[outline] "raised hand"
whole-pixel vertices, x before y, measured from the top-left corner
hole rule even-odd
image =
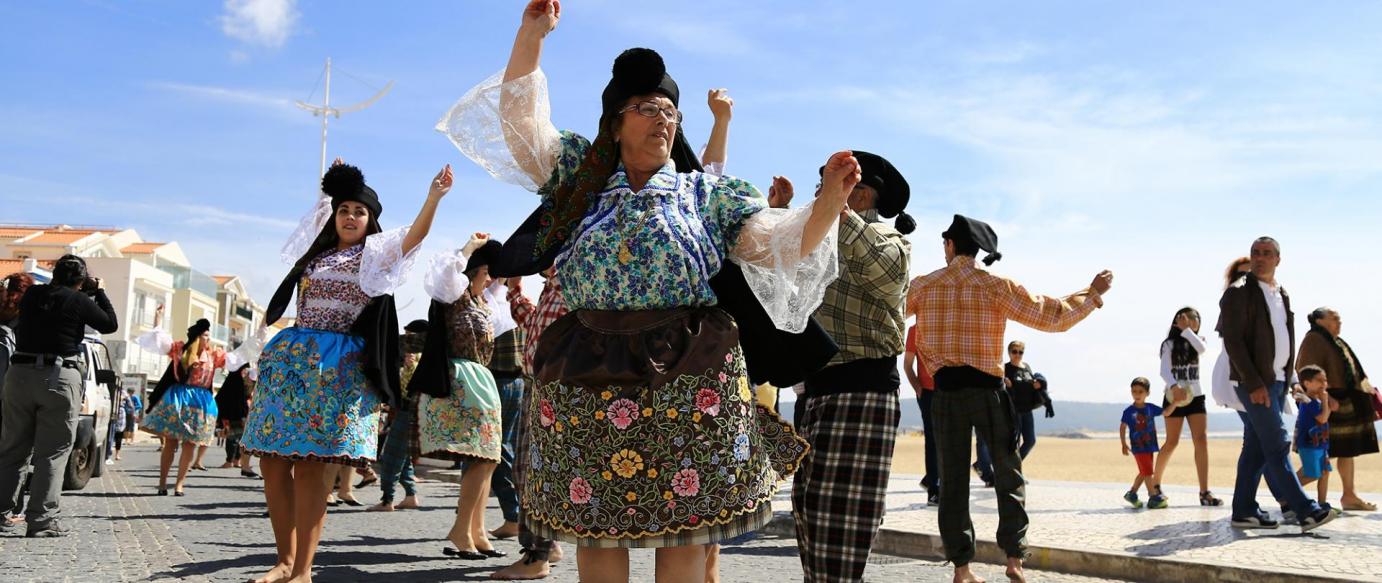
[[[833,154],[827,161],[822,172],[821,185],[818,198],[825,200],[827,205],[836,210],[843,212],[849,197],[853,189],[860,181],[862,177],[860,164],[851,151],[845,150]]]
[[[561,5],[559,0],[532,0],[526,5],[522,19],[522,28],[539,34],[544,37],[556,28],[560,19]]]
[[[784,209],[789,208],[790,203],[794,196],[794,187],[791,181],[784,176],[774,176],[768,194],[768,202],[770,208]]]
[[[1096,292],[1101,295],[1107,293],[1111,288],[1113,281],[1113,273],[1109,270],[1104,270],[1094,277],[1090,287]]]
[[[429,188],[428,196],[431,198],[439,199],[445,196],[449,191],[453,184],[453,172],[451,167],[448,163],[434,178]]]
[[[732,116],[733,99],[728,94],[727,89],[722,88],[718,89],[713,89],[708,92],[707,101],[709,107],[716,122],[727,122],[731,120]]]
[[[490,234],[477,232],[473,234],[463,248],[463,253],[468,256],[487,242],[490,238]]]
[[[332,161],[331,167],[333,167],[345,164],[344,160],[340,157],[339,156],[335,158],[334,157],[333,163]]]

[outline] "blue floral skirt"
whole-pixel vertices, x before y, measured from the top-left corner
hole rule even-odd
[[[501,406],[495,379],[487,368],[473,361],[453,358],[451,362],[453,371],[453,394],[447,398],[436,398],[422,393],[418,399],[415,453],[422,456],[443,459],[500,462],[503,436]]]
[[[531,531],[540,536],[592,547],[664,547],[716,543],[759,528],[772,519],[771,502],[779,481],[793,473],[809,447],[775,413],[757,404],[749,383],[735,322],[715,307],[627,312],[574,311],[556,322],[542,334],[534,360],[535,383],[523,419],[527,436],[527,469],[520,494]]]
[[[192,442],[198,445],[210,445],[214,442],[218,410],[212,391],[208,388],[175,383],[164,394],[160,400],[145,416],[141,429],[150,433],[168,437],[180,441]]]
[[[381,398],[369,386],[363,367],[363,338],[341,333],[294,327],[281,331],[270,341],[260,360],[260,374],[242,439],[242,448],[254,456],[272,456],[366,467],[377,456]]]

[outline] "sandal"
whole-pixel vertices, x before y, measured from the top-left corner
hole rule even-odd
[[[1342,504],[1342,509],[1348,511],[1367,511],[1369,512],[1377,510],[1377,504],[1365,501],[1360,501],[1358,502],[1350,502]]]
[[[1223,503],[1222,499],[1214,497],[1211,491],[1202,491],[1199,496],[1199,501],[1201,506],[1221,506]]]

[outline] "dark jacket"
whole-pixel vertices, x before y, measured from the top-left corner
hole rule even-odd
[[[1005,375],[1012,383],[1009,389],[1015,406],[1019,412],[1031,411],[1047,405],[1050,401],[1046,388],[1044,377],[1034,374],[1029,364],[1024,362],[1021,367],[1015,366],[1010,362],[1004,363]],[[1043,383],[1043,389],[1036,389],[1033,382],[1039,378]]]
[[[1287,345],[1290,352],[1284,370],[1278,372],[1272,368],[1275,357],[1275,339],[1268,306],[1258,279],[1250,273],[1236,281],[1224,293],[1220,302],[1220,314],[1216,329],[1222,338],[1230,363],[1230,379],[1248,391],[1267,386],[1276,380],[1279,373],[1289,380],[1293,377],[1295,354],[1294,314],[1291,309],[1290,298],[1283,286],[1281,290],[1286,310],[1286,324],[1289,336]]]

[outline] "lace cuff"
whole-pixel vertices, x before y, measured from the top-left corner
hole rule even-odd
[[[168,332],[162,329],[154,329],[136,338],[135,343],[145,350],[161,355],[168,355],[172,347],[174,340]]]
[[[504,83],[502,70],[468,91],[435,125],[462,153],[497,179],[535,192],[548,181],[555,167],[560,147],[560,135],[551,121],[551,112],[545,74],[539,69],[530,74]]]
[[[507,286],[497,280],[483,291],[483,295],[491,311],[490,323],[493,329],[493,336],[496,338],[518,327],[517,322],[513,319],[511,306],[507,298],[508,292]]]
[[[392,293],[404,283],[418,253],[419,245],[405,255],[401,247],[411,226],[405,226],[366,236],[359,275],[360,288],[367,296],[376,297]]]
[[[423,283],[424,290],[433,300],[446,304],[454,303],[463,295],[468,285],[468,280],[464,275],[463,270],[468,258],[462,251],[457,250],[435,254],[431,259]]]
[[[827,288],[836,278],[839,272],[836,237],[837,227],[832,223],[824,240],[806,257],[801,257],[801,235],[811,213],[812,204],[793,209],[764,209],[755,213],[745,221],[729,258],[742,267],[747,283],[778,329],[798,333],[804,330],[811,316],[822,302]]]
[[[312,209],[301,219],[299,224],[282,247],[280,254],[281,259],[285,264],[293,265],[306,253],[332,215],[331,198],[324,196],[319,196]]]

